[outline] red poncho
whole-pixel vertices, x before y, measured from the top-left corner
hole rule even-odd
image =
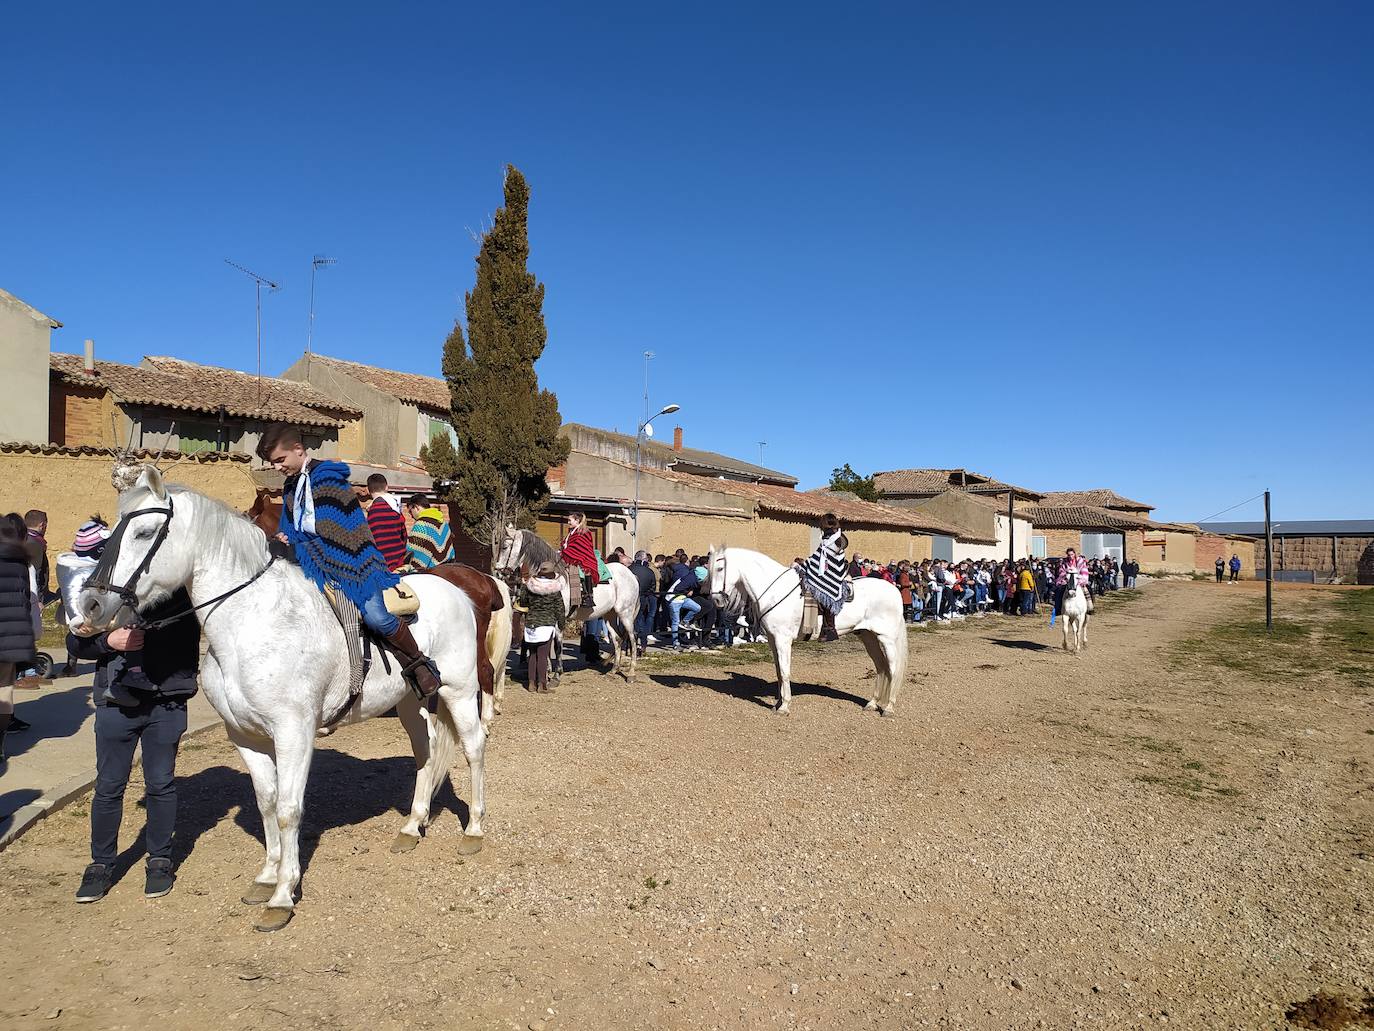
[[[570,533],[563,545],[560,554],[566,564],[577,567],[587,575],[592,584],[600,583],[599,571],[594,549],[594,538],[589,530],[579,529]]]

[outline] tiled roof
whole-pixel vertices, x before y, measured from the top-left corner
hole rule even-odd
[[[1049,492],[1043,495],[1042,504],[1050,506],[1063,506],[1084,505],[1101,508],[1151,511],[1154,505],[1126,498],[1107,488],[1079,491],[1065,491]]]
[[[890,495],[911,494],[935,494],[951,489],[962,489],[974,494],[1014,492],[1030,499],[1038,499],[1042,496],[1039,492],[1000,481],[982,474],[963,469],[931,469],[926,468],[888,471],[875,473],[873,477],[875,486],[881,493]]]
[[[0,441],[0,454],[56,455],[78,457],[95,457],[114,458],[117,449],[105,448],[86,445],[78,446]],[[211,451],[197,453],[193,455],[176,455],[174,461],[190,461],[198,464],[219,462],[250,463],[250,456],[244,453]],[[119,452],[120,458],[138,461],[156,461],[162,453],[147,449],[140,449],[129,452]]]
[[[448,384],[444,379],[396,371],[312,353],[307,356],[309,361],[342,372],[402,401],[446,412],[450,411],[452,402]]]
[[[714,478],[646,467],[641,470],[644,475],[656,476],[682,484],[745,498],[756,502],[762,510],[817,518],[832,511],[844,526],[875,527],[955,537],[973,543],[997,543],[991,540],[968,536],[968,531],[920,511],[796,490],[779,485]]]
[[[670,446],[651,439],[645,439],[641,450],[670,468],[677,463],[782,483],[791,488],[799,481],[790,474],[733,458],[722,454],[686,447],[676,451]],[[633,452],[636,437],[576,423],[566,423],[560,432],[571,439],[575,450],[584,450],[578,444],[585,446],[588,438],[615,444]]]
[[[1087,505],[1035,505],[1024,509],[1025,516],[1030,519],[1036,529],[1074,529],[1092,531],[1112,531],[1156,528],[1158,524],[1142,517]]]
[[[259,398],[259,379],[251,374],[162,357],[147,358],[144,366],[134,366],[96,360],[94,376],[85,373],[82,356],[54,353],[50,355],[50,367],[63,383],[109,389],[120,401],[153,405],[164,408],[214,414],[222,404],[229,415],[305,425],[338,427],[342,422],[325,412],[359,415],[357,408],[332,400],[305,385],[264,377]]]

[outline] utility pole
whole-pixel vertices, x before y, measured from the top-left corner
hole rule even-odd
[[[261,409],[263,396],[261,360],[262,352],[261,288],[265,285],[272,291],[279,289],[279,285],[228,259],[224,259],[225,263],[247,275],[255,281],[256,299],[257,370],[257,404]]]
[[[313,341],[313,330],[315,318],[315,275],[318,269],[336,264],[337,260],[316,253],[311,260],[311,273],[308,334],[306,350],[307,355],[311,353]]]
[[[759,451],[759,466],[764,468],[764,450],[767,445],[768,441],[758,441]]]
[[[1274,574],[1272,566],[1273,560],[1271,511],[1270,504],[1270,490],[1265,490],[1264,495],[1265,528],[1266,582],[1266,631],[1272,633],[1273,622],[1272,607],[1272,599]]]
[[[1015,564],[1014,521],[1014,492],[1008,492],[1008,507],[1007,511],[1008,527],[1008,561]]]

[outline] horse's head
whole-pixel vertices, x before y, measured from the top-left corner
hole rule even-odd
[[[508,573],[519,569],[523,547],[523,538],[520,530],[512,523],[508,523],[505,529],[501,547],[496,560],[494,568],[497,572]]]
[[[722,597],[731,593],[735,586],[728,563],[726,547],[722,545],[713,545],[709,550],[706,564],[707,574],[706,585],[709,594],[714,597]]]
[[[193,568],[189,523],[192,495],[169,491],[155,466],[146,464],[135,485],[120,496],[120,518],[99,561],[78,598],[76,606],[81,622],[72,629],[84,637],[113,629],[131,621],[139,610],[161,602],[190,580]]]
[[[263,532],[269,540],[274,538],[279,529],[282,506],[282,502],[272,499],[267,493],[261,492],[255,498],[253,504],[245,514],[248,519]]]

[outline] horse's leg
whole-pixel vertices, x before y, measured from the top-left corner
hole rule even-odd
[[[1070,624],[1071,618],[1066,611],[1061,611],[1059,614],[1063,639],[1062,642],[1062,648],[1066,651],[1070,650],[1069,642]]]
[[[1081,624],[1080,635],[1081,647],[1085,650],[1088,646],[1088,636],[1087,634],[1088,624],[1091,617],[1091,612],[1085,612]]]
[[[773,634],[769,632],[769,640],[773,650],[776,670],[778,678],[779,700],[776,711],[783,715],[789,714],[792,695],[790,679],[791,647],[791,641],[782,642]]]
[[[484,759],[486,734],[477,715],[475,707],[462,691],[445,687],[443,691],[445,707],[461,742],[471,775],[471,799],[469,805],[469,819],[458,848],[459,854],[470,855],[481,850],[483,834],[481,823],[485,810]]]
[[[283,730],[282,736],[274,738],[276,756],[277,786],[276,818],[281,840],[281,858],[276,889],[255,925],[258,930],[275,931],[285,926],[294,914],[295,892],[301,877],[299,838],[304,796],[315,740],[314,726],[303,724]]]
[[[414,849],[420,841],[420,829],[427,824],[434,785],[429,784],[432,732],[430,723],[421,711],[420,704],[412,692],[407,691],[397,705],[397,713],[410,741],[416,764],[416,785],[410,813],[390,846],[393,853],[408,852]]]
[[[855,635],[860,638],[875,667],[875,691],[865,706],[865,711],[877,711],[884,700],[887,666],[886,657],[876,635],[871,630],[854,630]]]
[[[882,716],[895,716],[895,705],[898,695],[906,680],[909,643],[905,626],[899,615],[895,632],[879,636],[887,668],[883,695],[879,697],[879,705]]]
[[[619,618],[620,624],[625,633],[625,637],[628,644],[630,668],[628,678],[628,682],[635,682],[637,673],[637,663],[638,649],[635,635],[634,622],[638,612],[638,605],[636,604],[634,613],[627,616],[625,609],[619,610]]]
[[[620,618],[619,613],[614,604],[615,600],[613,595],[611,606],[602,617],[609,631],[613,652],[612,674],[619,674],[621,665],[621,651],[620,636],[618,626]]]
[[[262,905],[271,897],[276,888],[281,857],[281,841],[277,818],[277,772],[274,758],[271,753],[256,750],[244,745],[237,745],[238,750],[250,774],[263,826],[266,852],[264,865],[251,886],[243,895],[241,901],[250,906]]]

